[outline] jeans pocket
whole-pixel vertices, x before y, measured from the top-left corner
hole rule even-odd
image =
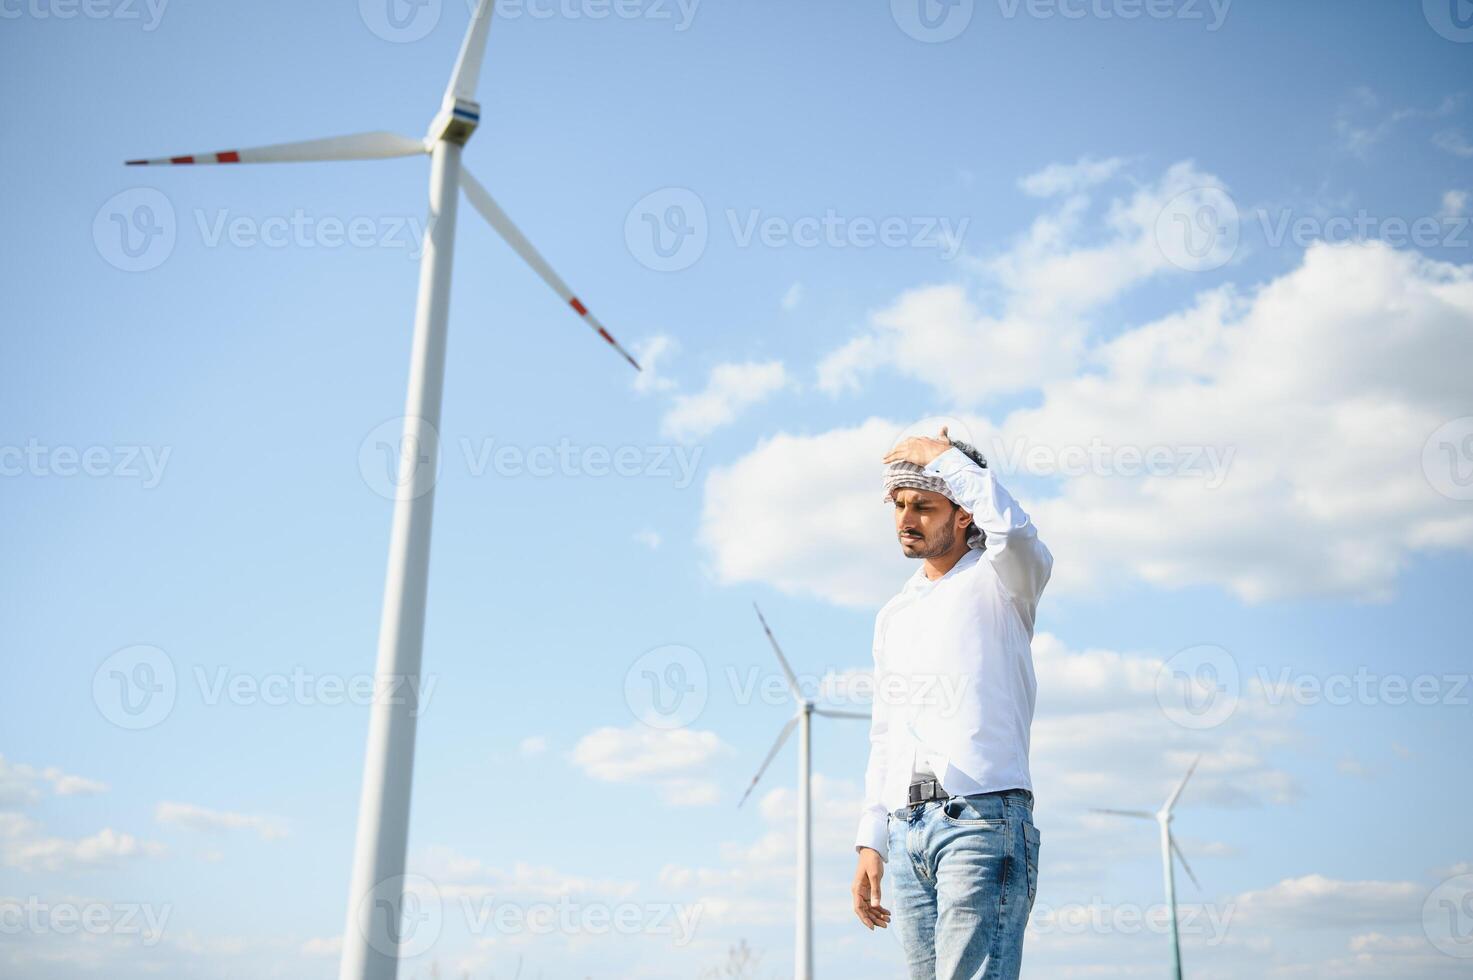
[[[1025,843],[1025,853],[1027,865],[1028,895],[1028,906],[1031,911],[1036,896],[1038,877],[1038,867],[1041,838],[1039,831],[1031,822],[1025,822],[1023,826]]]
[[[989,806],[982,803],[987,797],[976,799],[968,797],[952,797],[943,801],[939,808],[939,813],[944,822],[956,826],[986,829],[1004,830],[1007,825],[1006,817],[1002,811],[1000,801],[987,800],[997,806]]]

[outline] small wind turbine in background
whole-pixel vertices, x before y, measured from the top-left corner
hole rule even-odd
[[[1173,838],[1170,825],[1173,818],[1173,810],[1186,784],[1200,761],[1200,754],[1193,762],[1180,782],[1159,810],[1154,813],[1144,811],[1092,808],[1092,812],[1155,820],[1159,826],[1166,895],[1169,908],[1175,980],[1182,980],[1182,973],[1174,879],[1173,855],[1179,860],[1195,887],[1200,886],[1184,856]]]
[[[811,854],[812,832],[811,805],[811,718],[814,714],[839,718],[870,719],[870,714],[820,707],[802,695],[795,675],[755,602],[754,607],[780,664],[797,707],[794,716],[786,723],[738,804],[739,808],[745,803],[765,771],[796,726],[800,726],[799,761],[799,785],[797,842],[795,980],[813,980],[812,938],[812,869]]]
[[[392,980],[397,970],[407,840],[433,504],[446,350],[446,338],[458,189],[523,260],[606,342],[638,370],[638,363],[599,323],[472,175],[461,167],[462,148],[479,124],[480,108],[475,96],[495,0],[478,0],[440,107],[423,139],[375,132],[217,152],[127,161],[129,165],[185,165],[370,160],[425,154],[430,155],[429,208],[419,280],[405,418],[376,666],[376,692],[408,692],[400,697],[375,696],[371,712],[348,912],[339,977],[343,980]]]

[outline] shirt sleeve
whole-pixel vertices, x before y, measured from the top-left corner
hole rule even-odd
[[[870,847],[877,851],[884,861],[888,861],[888,811],[883,799],[886,770],[889,713],[885,698],[880,693],[880,667],[879,658],[883,634],[883,619],[886,612],[883,608],[876,618],[873,646],[874,672],[874,694],[872,698],[870,736],[870,752],[864,780],[865,788],[855,848]]]
[[[1050,576],[1053,562],[1052,554],[1039,538],[1036,527],[1022,507],[996,479],[992,469],[980,466],[958,449],[951,447],[924,468],[925,472],[944,480],[958,504],[971,513],[974,521],[986,535],[984,555],[989,559],[1031,633],[1040,596]]]

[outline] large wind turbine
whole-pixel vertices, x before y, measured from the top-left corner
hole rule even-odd
[[[520,256],[586,323],[638,370],[639,365],[602,326],[461,163],[462,148],[477,127],[481,110],[474,98],[495,0],[478,0],[440,108],[423,139],[376,132],[208,153],[126,161],[131,165],[231,164],[382,159],[420,154],[430,155],[429,217],[424,236],[403,435],[376,666],[376,695],[371,711],[340,980],[393,980],[401,944],[408,944],[414,933],[400,930],[432,517],[446,347],[446,336],[458,189]]]
[[[795,980],[811,980],[813,973],[812,941],[811,782],[811,718],[813,714],[841,718],[869,719],[869,714],[821,707],[803,696],[795,676],[766,621],[754,602],[754,607],[780,664],[797,707],[794,716],[786,723],[738,804],[742,806],[775,756],[796,726],[800,726],[798,831],[797,840]]]
[[[1143,811],[1094,808],[1093,812],[1155,820],[1159,825],[1165,888],[1170,915],[1172,949],[1175,980],[1182,980],[1182,970],[1177,919],[1174,877],[1173,855],[1178,859],[1195,886],[1200,887],[1190,867],[1172,835],[1170,827],[1175,805],[1200,760],[1200,755],[1193,762],[1180,782],[1159,810],[1154,813]]]

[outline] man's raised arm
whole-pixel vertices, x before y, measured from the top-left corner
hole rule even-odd
[[[1052,554],[1038,537],[1037,529],[1024,509],[997,480],[991,467],[982,466],[953,445],[923,466],[926,473],[944,480],[958,504],[971,513],[975,524],[986,534],[984,556],[990,559],[1004,586],[1013,598],[1031,634],[1039,598],[1050,576],[1053,562]]]

